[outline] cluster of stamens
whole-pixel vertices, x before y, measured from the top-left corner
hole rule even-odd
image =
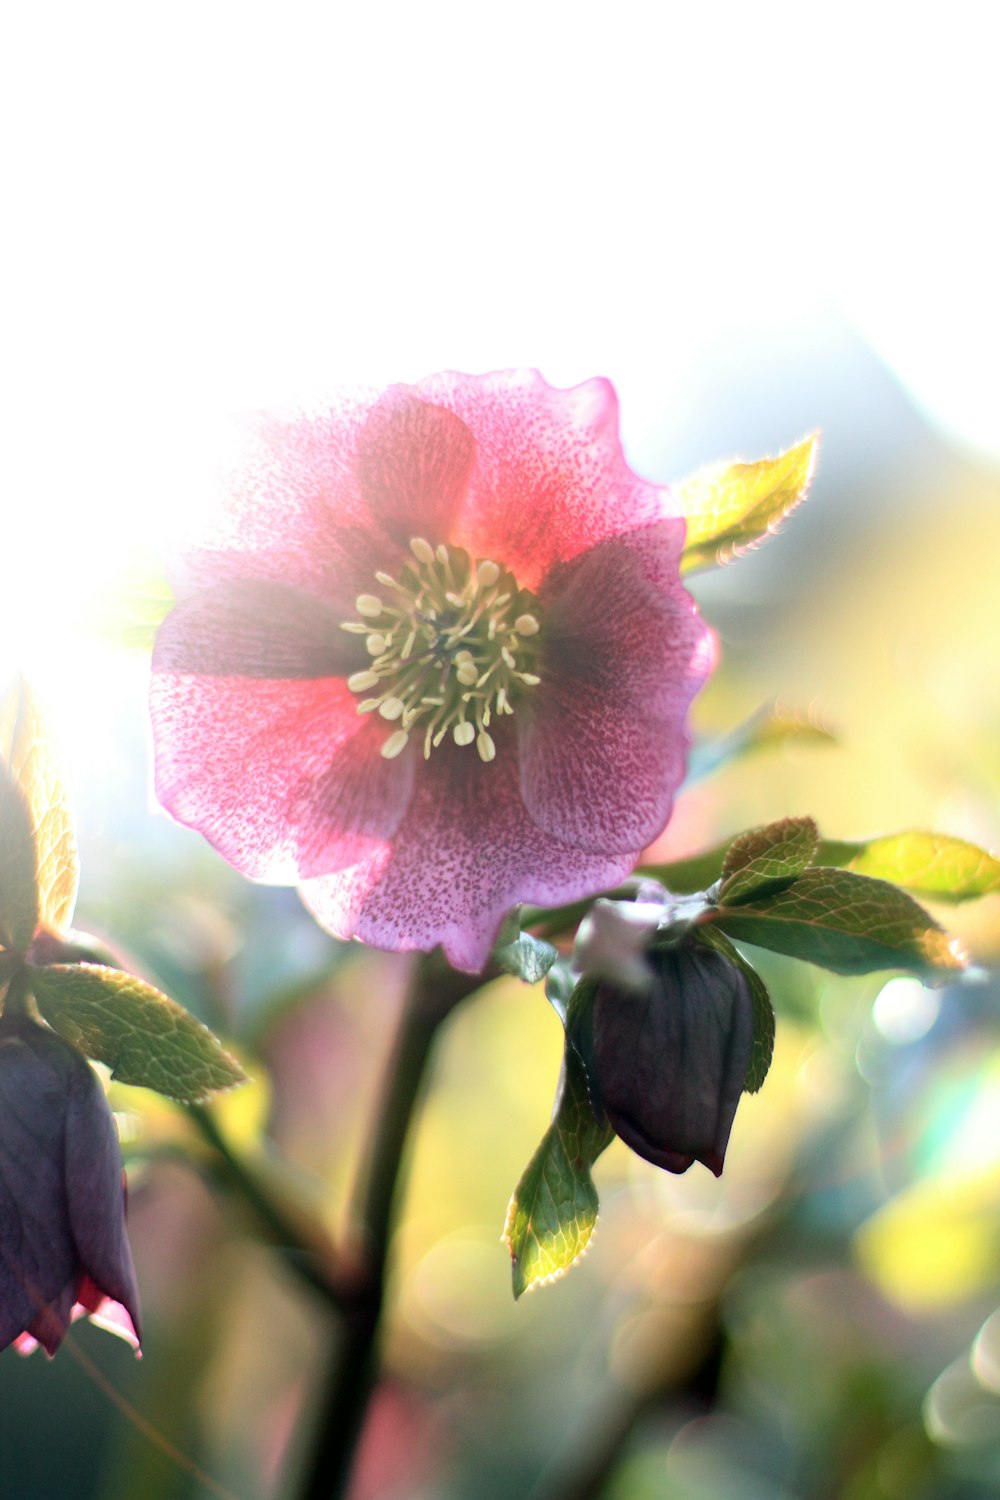
[[[385,596],[363,593],[355,600],[360,620],[344,623],[343,630],[364,635],[371,666],[348,677],[348,688],[361,696],[358,713],[375,713],[397,726],[382,745],[381,754],[389,760],[403,752],[413,732],[422,734],[425,758],[449,735],[459,747],[474,744],[483,762],[493,761],[497,748],[489,730],[495,717],[511,714],[521,693],[538,685],[537,664],[540,622],[537,603],[529,592],[519,588],[510,572],[489,559],[474,562],[463,549],[434,546],[420,536],[409,542],[414,561],[405,564],[398,580],[383,571],[374,574]]]

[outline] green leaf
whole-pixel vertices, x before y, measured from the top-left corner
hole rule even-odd
[[[736,905],[788,884],[808,869],[815,855],[819,839],[818,829],[812,817],[784,819],[743,834],[731,844],[724,857],[721,874],[723,881],[718,898],[721,905]]]
[[[745,974],[749,983],[753,1002],[753,1047],[743,1091],[754,1093],[758,1091],[766,1079],[773,1057],[776,1029],[774,1009],[766,985],[758,972],[715,925],[706,925],[699,929],[695,940],[722,953]]]
[[[0,947],[22,953],[31,944],[38,920],[35,846],[30,812],[22,791],[4,762],[0,759]]]
[[[526,932],[519,932],[513,941],[501,944],[494,948],[492,958],[503,972],[516,976],[529,984],[537,983],[545,977],[558,957],[558,950],[549,943]]]
[[[245,1080],[244,1072],[204,1025],[151,985],[119,970],[88,964],[31,967],[28,980],[39,1009],[54,1030],[88,1056],[111,1067],[113,1078],[125,1084],[147,1087],[180,1102],[199,1102],[215,1090],[228,1088]]]
[[[689,756],[685,785],[689,786],[707,777],[728,764],[758,751],[790,744],[829,745],[837,743],[837,736],[814,716],[791,712],[774,703],[764,705],[746,721],[726,734],[695,744]]]
[[[952,939],[912,898],[888,883],[840,869],[813,867],[798,877],[792,885],[771,895],[733,907],[720,905],[712,921],[731,937],[817,964],[843,975],[901,968],[932,976],[960,970],[965,964]]]
[[[679,505],[687,520],[687,537],[681,564],[682,573],[725,563],[759,543],[805,497],[814,470],[817,451],[817,435],[813,435],[775,458],[747,464],[739,463],[716,465],[700,471],[678,487]]]
[[[840,866],[871,877],[891,881],[924,898],[941,902],[958,903],[1000,891],[1000,860],[974,844],[952,836],[924,831],[909,831],[863,841],[822,841],[818,855],[823,864]]]
[[[598,1195],[591,1176],[591,1167],[613,1138],[611,1127],[598,1125],[591,1110],[584,1067],[572,1046],[567,1044],[560,1091],[554,1118],[519,1182],[509,1203],[503,1238],[511,1255],[514,1298],[529,1288],[557,1277],[576,1261],[589,1244],[598,1216]]]
[[[61,933],[70,926],[76,901],[79,874],[76,839],[67,795],[39,707],[25,682],[18,678],[0,700],[0,754],[24,797],[33,839],[37,892],[37,920],[52,932]]]

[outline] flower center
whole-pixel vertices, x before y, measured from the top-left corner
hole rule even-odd
[[[409,543],[414,560],[404,564],[398,580],[383,572],[374,574],[386,597],[362,592],[355,602],[361,620],[344,623],[343,630],[365,635],[371,666],[348,677],[348,688],[362,696],[358,713],[378,712],[383,719],[400,725],[383,743],[381,754],[390,760],[401,753],[413,732],[422,734],[425,759],[450,734],[457,746],[475,745],[483,762],[493,761],[497,749],[488,729],[494,717],[513,713],[517,700],[541,681],[537,673],[540,620],[537,599],[519,586],[510,571],[490,560],[473,561],[462,548],[435,547],[419,536]]]

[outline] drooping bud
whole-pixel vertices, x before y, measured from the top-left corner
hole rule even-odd
[[[21,1015],[0,1016],[0,1350],[13,1342],[23,1349],[39,1342],[51,1356],[59,1346],[73,1317],[81,1312],[102,1314],[99,1321],[116,1324],[138,1346],[138,1290],[125,1228],[121,1156],[114,1121],[95,1073],[81,1054],[48,1029]]]
[[[640,1156],[669,1171],[683,1173],[698,1159],[717,1176],[721,1174],[732,1125],[748,1071],[753,1041],[753,1003],[749,983],[742,971],[721,954],[690,941],[678,947],[646,954],[653,981],[645,992],[603,981],[596,988],[592,1013],[592,1064],[599,1101],[618,1135]]]

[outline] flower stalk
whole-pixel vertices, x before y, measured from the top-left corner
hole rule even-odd
[[[338,1500],[347,1490],[369,1403],[377,1382],[380,1338],[394,1226],[408,1163],[411,1128],[425,1090],[428,1066],[439,1027],[456,1004],[479,988],[489,976],[475,976],[452,971],[437,952],[417,962],[389,1063],[369,1161],[359,1198],[357,1221],[364,1265],[349,1302],[341,1307],[342,1325],[314,1416],[315,1440],[300,1488],[301,1500]]]

